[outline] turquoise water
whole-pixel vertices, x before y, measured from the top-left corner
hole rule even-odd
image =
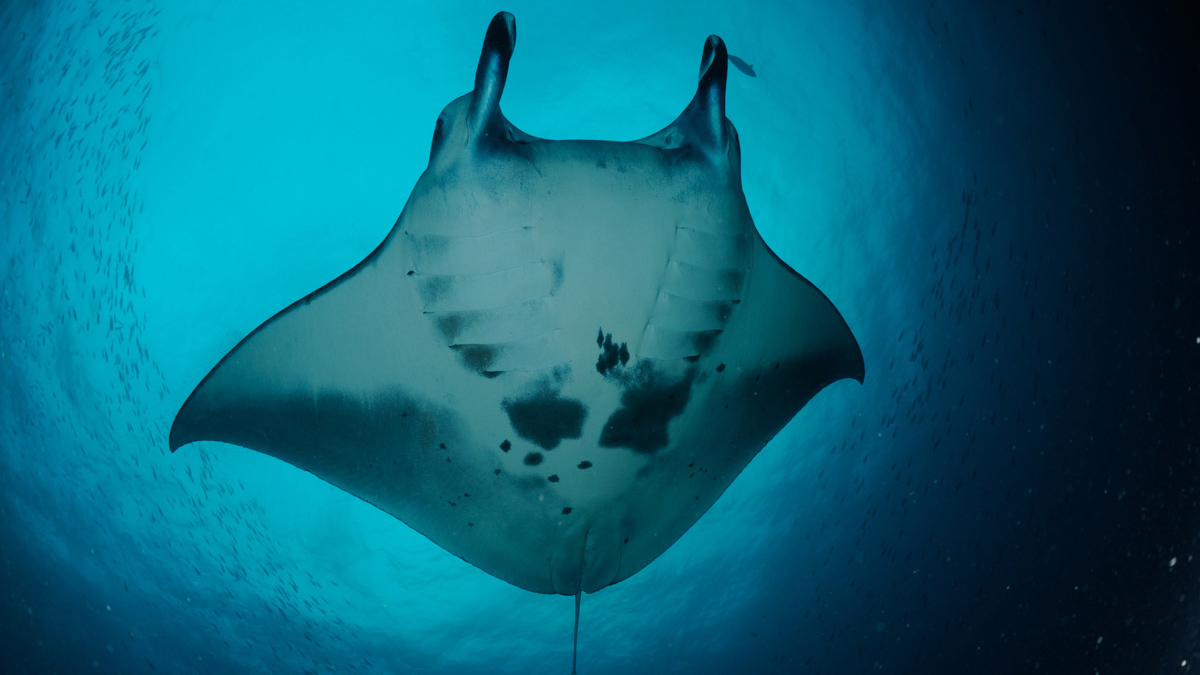
[[[1183,14],[1171,10],[1004,3],[694,3],[400,3],[127,3],[8,5],[0,14],[4,114],[0,123],[0,655],[10,672],[569,673],[574,599],[529,593],[484,574],[375,508],[283,462],[234,446],[205,442],[168,453],[166,431],[184,399],[220,357],[269,316],[358,263],[387,235],[425,164],[438,111],[471,88],[484,30],[496,10],[512,11],[520,29],[502,108],[514,125],[541,138],[639,139],[669,124],[692,97],[703,40],[716,33],[756,74],[730,69],[726,111],[741,136],[743,190],[765,242],[834,301],[863,347],[866,382],[839,381],[820,394],[765,448],[698,524],[654,563],[627,581],[582,598],[579,673],[1188,672],[1199,661],[1196,585],[1196,228],[1199,218],[1194,119],[1199,60]]]

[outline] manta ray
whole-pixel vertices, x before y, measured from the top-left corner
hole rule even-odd
[[[575,595],[577,638],[579,597],[629,578],[657,558],[703,515],[758,452],[815,394],[835,380],[864,377],[863,356],[847,324],[827,298],[770,250],[756,230],[741,187],[739,137],[724,111],[728,56],[721,38],[709,36],[704,44],[697,92],[681,115],[664,130],[637,141],[545,140],[512,126],[499,109],[516,35],[514,17],[502,11],[489,24],[471,92],[449,103],[436,120],[429,162],[389,235],[351,270],[272,316],[225,355],[185,400],[169,432],[170,450],[201,440],[221,441],[260,451],[303,469],[393,515],[449,552],[502,580],[534,592]]]

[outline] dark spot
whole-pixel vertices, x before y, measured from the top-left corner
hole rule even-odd
[[[723,362],[716,367],[716,372],[720,373],[724,371],[726,367],[726,366]]]
[[[559,477],[557,474],[553,475],[548,476],[547,480],[550,482],[555,483],[559,482]]]
[[[629,543],[629,538],[625,538],[623,543]]]
[[[547,450],[557,447],[564,438],[580,438],[587,409],[580,401],[560,397],[558,393],[547,388],[528,398],[520,399],[506,399],[501,404],[509,417],[512,427],[521,437],[534,443]]]
[[[626,342],[617,344],[613,342],[611,333],[606,334],[601,330],[596,341],[601,351],[596,366],[598,372],[604,376],[608,371],[616,368],[618,364],[625,365],[630,358]]]
[[[694,462],[692,462],[688,464],[689,469],[690,468],[694,467]]]
[[[474,525],[474,523],[472,522],[468,522],[468,527],[473,527]]]
[[[452,462],[451,458],[447,457],[446,460],[447,463],[452,463]]]
[[[446,447],[445,443],[440,443],[439,446],[440,449],[446,449]]]
[[[524,459],[524,464],[530,466],[535,466],[539,464],[543,461],[543,456],[541,453],[533,452],[527,454]]]
[[[415,272],[414,270],[410,270],[407,272],[407,276],[411,276],[415,274]]]
[[[463,497],[465,498],[469,498],[470,496],[470,494],[468,493],[463,493]]]
[[[590,461],[586,461],[586,460],[579,463],[578,466],[579,469],[587,469],[592,467],[593,465]]]
[[[562,515],[567,515],[571,513],[573,508],[569,507],[564,507],[562,511]]]
[[[457,503],[447,500],[447,502],[450,506],[455,507]]]
[[[495,475],[500,475],[501,473],[501,469],[495,469],[494,472]]]
[[[465,367],[487,377],[494,377],[497,373],[489,369],[497,354],[498,350],[494,346],[469,344],[471,345],[452,345],[450,349],[454,350]]]
[[[510,441],[506,439],[499,446],[502,451],[507,453],[512,448]]]
[[[652,453],[665,447],[668,442],[667,426],[671,419],[680,414],[686,406],[690,396],[693,372],[676,382],[665,382],[652,371],[643,371],[640,384],[622,392],[621,406],[607,421],[601,433],[599,444],[604,447],[625,447],[641,453]]]
[[[597,160],[596,165],[599,168],[607,168],[607,164],[605,160],[601,159],[602,160]]]

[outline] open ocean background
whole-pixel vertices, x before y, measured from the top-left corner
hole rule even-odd
[[[579,673],[1200,673],[1200,357],[1200,39],[1194,3],[1037,1],[561,2],[50,2],[11,0],[0,8],[0,665],[3,673],[569,673],[573,598],[525,593],[462,562],[382,512],[291,466],[238,447],[206,442],[169,454],[166,431],[185,397],[215,362],[265,318],[359,262],[388,233],[428,159],[433,123],[445,103],[470,90],[486,25],[498,9],[515,13],[519,37],[502,104],[508,119],[536,137],[626,140],[650,135],[672,121],[692,97],[704,38],[715,32],[758,76],[730,69],[726,112],[740,132],[746,200],[768,245],[832,299],[861,342],[867,382],[841,381],[815,397],[676,546],[632,579],[582,599]]]

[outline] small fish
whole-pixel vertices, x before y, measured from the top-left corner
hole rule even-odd
[[[747,76],[752,77],[756,77],[753,65],[736,56],[729,54],[728,57],[730,63]]]

